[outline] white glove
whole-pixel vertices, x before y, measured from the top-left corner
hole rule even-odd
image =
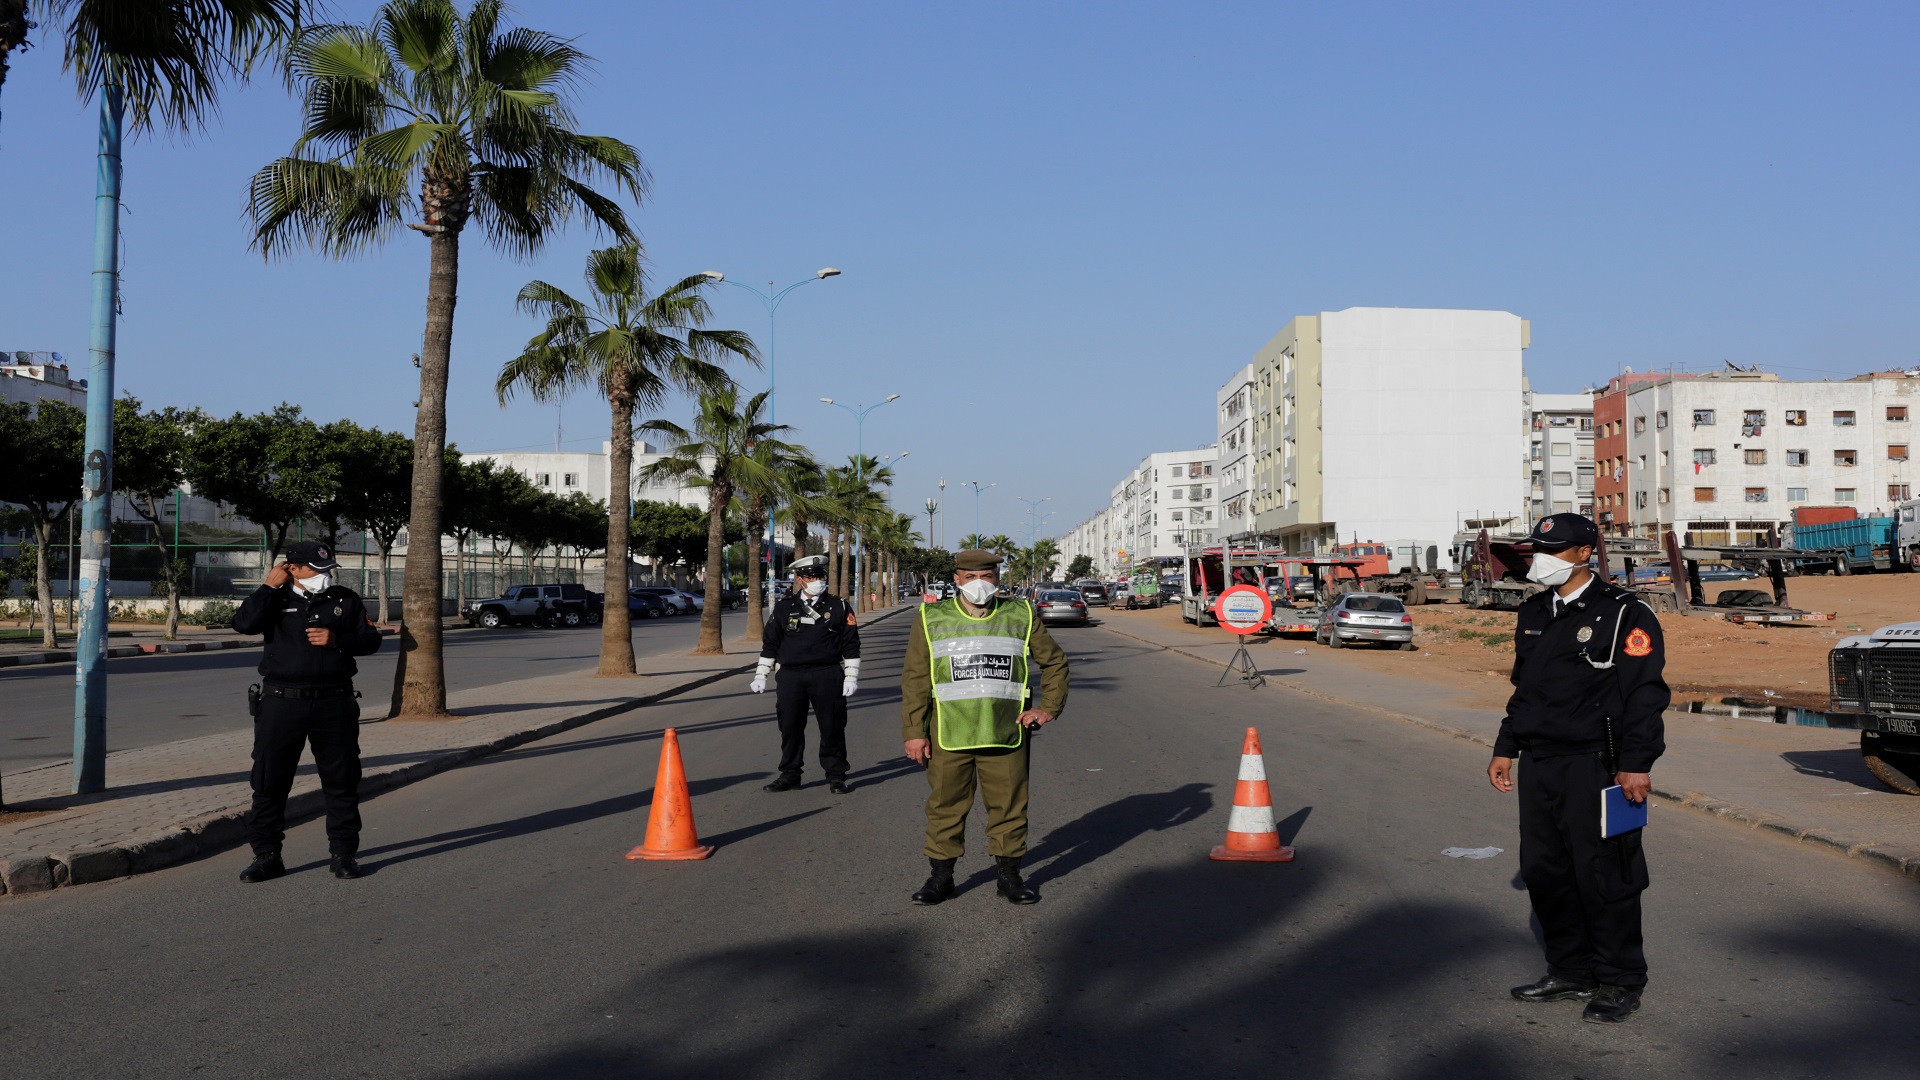
[[[843,697],[851,697],[857,690],[860,660],[856,659],[843,659],[842,664],[844,676],[843,687]]]
[[[767,679],[763,676],[756,674],[751,680],[749,684],[749,688],[751,692],[757,694],[762,693],[766,690],[767,684]]]
[[[858,683],[856,678],[849,677],[843,680],[843,697],[850,697],[856,692]]]
[[[771,658],[761,657],[757,662],[755,673],[749,685],[751,692],[758,694],[764,692],[767,685],[768,677],[771,673],[775,662]]]

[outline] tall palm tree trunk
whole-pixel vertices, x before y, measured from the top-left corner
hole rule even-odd
[[[704,604],[696,654],[724,654],[720,598],[723,572],[725,510],[731,499],[730,485],[716,483],[710,489],[708,544],[704,588]]]
[[[403,582],[402,625],[391,713],[416,718],[447,718],[441,623],[441,496],[446,427],[446,403],[452,334],[458,282],[459,232],[445,225],[436,225],[430,235],[430,261],[426,324],[421,357],[421,381],[414,444],[415,451],[409,529],[409,547]]]
[[[627,604],[631,516],[631,474],[633,455],[633,401],[626,394],[614,394],[611,401],[612,418],[610,467],[609,520],[603,580],[604,595],[601,652],[598,674],[602,676],[620,676],[636,674],[629,608]]]
[[[741,639],[750,642],[758,640],[764,621],[762,590],[765,575],[761,560],[765,550],[762,536],[766,512],[763,499],[756,497],[750,501],[746,524],[747,538],[747,600],[746,617]]]

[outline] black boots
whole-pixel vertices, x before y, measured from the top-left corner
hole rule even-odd
[[[1641,1005],[1641,988],[1636,988],[1602,985],[1594,991],[1583,1013],[1583,1018],[1586,1022],[1602,1024],[1617,1024],[1625,1022]]]
[[[283,876],[286,871],[281,855],[277,853],[257,855],[253,861],[240,875],[240,880],[244,883],[259,883]]]
[[[764,786],[763,790],[769,792],[783,792],[797,789],[802,786],[801,776],[794,774],[781,774],[773,781]]]
[[[1534,983],[1514,988],[1509,992],[1517,1000],[1530,1003],[1555,1002],[1565,1000],[1585,1000],[1592,996],[1597,988],[1594,984],[1574,982],[1549,974]]]
[[[930,859],[931,874],[921,889],[912,895],[911,900],[915,905],[924,906],[936,905],[952,897],[955,891],[954,874],[956,859]]]
[[[339,879],[348,880],[360,878],[362,873],[354,856],[336,854],[331,857],[330,868],[332,875]]]
[[[998,881],[997,888],[999,895],[1016,905],[1024,905],[1036,903],[1041,899],[1038,893],[1026,885],[1020,874],[1021,856],[995,856],[998,867]]]

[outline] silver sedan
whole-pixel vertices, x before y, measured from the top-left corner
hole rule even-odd
[[[1348,642],[1367,641],[1389,644],[1410,651],[1414,649],[1412,619],[1401,600],[1391,595],[1367,593],[1347,593],[1323,610],[1315,632],[1318,641],[1338,649]]]

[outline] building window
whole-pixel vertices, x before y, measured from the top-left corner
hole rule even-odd
[[[1211,477],[1213,474],[1213,464],[1206,464],[1201,468],[1203,469],[1202,474],[1203,477]]]
[[[563,486],[571,488],[579,486],[579,475],[576,473],[567,473],[563,475]]]
[[[1694,409],[1692,422],[1695,427],[1702,426],[1715,426],[1715,410],[1709,409]]]
[[[1658,502],[1663,505],[1671,502],[1671,493],[1670,488],[1659,488],[1658,495]]]
[[[1572,484],[1572,474],[1568,472],[1554,472],[1552,475],[1552,482],[1555,487],[1565,487]]]
[[[1570,443],[1552,443],[1552,456],[1571,456],[1572,452],[1572,447]]]
[[[1886,420],[1889,422],[1906,422],[1908,419],[1908,407],[1904,406],[1888,406],[1886,410]]]
[[[1766,415],[1764,410],[1744,410],[1742,421],[1743,427],[1764,427],[1766,423]]]
[[[1806,410],[1786,410],[1784,414],[1784,422],[1789,426],[1805,426],[1807,422]]]
[[[1766,465],[1766,451],[1762,449],[1747,449],[1743,451],[1745,465]]]
[[[1669,451],[1663,450],[1659,452],[1659,463],[1660,467],[1664,468],[1668,466],[1670,457]]]
[[[1788,487],[1786,497],[1788,502],[1802,502],[1808,500],[1808,490],[1804,487]]]
[[[1908,460],[1908,448],[1906,444],[1889,444],[1887,451],[1887,456],[1888,460],[1897,461],[1904,461]]]
[[[1712,503],[1716,501],[1716,489],[1712,487],[1696,487],[1694,490],[1694,502]]]
[[[1789,466],[1806,466],[1809,462],[1809,451],[1802,449],[1787,449],[1785,453],[1785,464]]]
[[[1750,487],[1745,489],[1744,496],[1746,502],[1753,503],[1765,502],[1768,501],[1767,489],[1763,487]]]
[[[1911,484],[1894,483],[1888,486],[1888,500],[1895,502],[1903,501],[1911,498]]]
[[[1182,500],[1185,496],[1185,489],[1181,487],[1174,487],[1171,492],[1171,498],[1175,500]]]
[[[1668,413],[1664,410],[1657,412],[1656,419],[1656,427],[1663,430],[1668,427]]]
[[[552,487],[552,474],[548,473],[538,473],[535,478],[537,486],[546,487]]]
[[[1857,501],[1857,491],[1853,488],[1834,488],[1834,502],[1845,502],[1849,503]]]
[[[1635,434],[1642,433],[1647,429],[1645,424],[1646,418],[1643,416],[1637,416],[1633,418],[1633,430]]]
[[[1693,453],[1693,464],[1700,466],[1716,465],[1716,451],[1712,449],[1695,449]]]
[[[1857,465],[1857,450],[1834,450],[1833,455],[1833,462],[1834,466],[1849,467]]]
[[[1171,521],[1176,522],[1180,522],[1184,521],[1184,512],[1181,510],[1172,510],[1170,516]]]
[[[1590,432],[1594,430],[1593,422],[1590,417],[1582,417],[1579,421],[1579,430],[1586,432]]]
[[[1833,414],[1833,426],[1851,427],[1856,425],[1856,413],[1852,410],[1836,410]]]

